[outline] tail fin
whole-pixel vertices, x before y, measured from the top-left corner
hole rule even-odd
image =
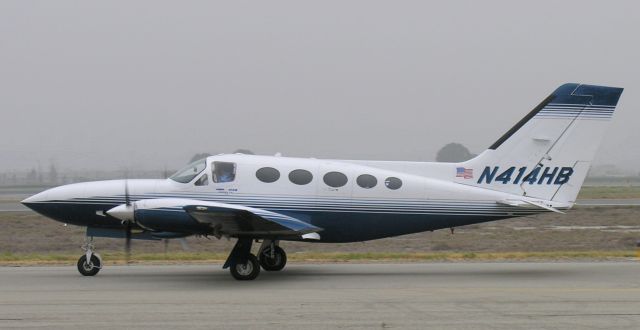
[[[562,85],[485,151],[476,157],[459,165],[456,180],[461,183],[522,195],[561,202],[573,203],[575,200],[623,90],[622,88],[606,87],[571,83]]]

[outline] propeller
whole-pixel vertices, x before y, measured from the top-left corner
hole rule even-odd
[[[135,210],[136,206],[131,200],[129,187],[127,178],[124,181],[124,204],[119,205],[105,212],[114,218],[120,219],[122,224],[125,228],[125,259],[127,264],[129,264],[131,255],[132,234],[133,224],[135,220]]]
[[[168,251],[169,239],[165,239],[163,240],[164,242],[164,251],[165,257],[168,253]]]
[[[132,233],[135,216],[136,204],[131,201],[130,191],[127,178],[124,181],[124,202],[126,203],[117,206],[105,212],[114,218],[120,219],[125,230],[125,259],[127,264],[129,264],[131,259]],[[190,250],[189,246],[185,238],[179,238],[178,240],[180,243],[183,250],[186,251]],[[165,254],[168,250],[168,240],[165,240]]]
[[[132,231],[132,227],[130,222],[127,222],[126,228],[125,249],[125,256],[126,264],[130,264],[131,254],[131,243]]]
[[[130,219],[129,221],[125,221],[126,229],[125,227],[126,232],[125,239],[125,256],[126,264],[130,264],[131,250],[132,227],[132,223],[134,219]],[[128,209],[132,207],[129,192],[128,179],[125,179],[125,207]]]
[[[131,203],[129,193],[128,179],[125,179],[124,184],[125,182],[125,205],[127,206],[131,206]]]

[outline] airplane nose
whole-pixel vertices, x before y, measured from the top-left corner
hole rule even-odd
[[[52,198],[51,190],[56,188],[53,188],[39,193],[29,197],[21,201],[21,204],[34,211],[42,215],[55,219],[59,219],[59,206],[48,203]]]
[[[41,202],[48,200],[49,190],[45,190],[47,191],[44,191],[29,197],[21,201],[21,204],[28,206],[31,204]]]
[[[73,184],[51,188],[20,201],[23,205],[37,212],[50,217],[54,217],[48,214],[61,207],[56,202],[72,199],[70,198],[82,197],[82,193],[84,189],[82,185]]]

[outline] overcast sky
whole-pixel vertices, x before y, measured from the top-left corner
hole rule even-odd
[[[0,170],[29,168],[52,161],[63,169],[177,168],[198,152],[229,152],[242,147],[263,155],[281,152],[286,156],[359,159],[433,160],[438,149],[448,142],[460,142],[476,153],[481,152],[563,82],[579,82],[622,87],[626,88],[595,164],[614,164],[628,169],[640,166],[640,36],[640,6],[637,1],[265,1],[0,1],[0,8]]]

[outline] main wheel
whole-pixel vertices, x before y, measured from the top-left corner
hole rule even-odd
[[[259,275],[260,271],[260,265],[257,258],[252,254],[248,255],[246,263],[242,264],[241,263],[237,263],[230,268],[231,275],[237,280],[253,280]]]
[[[100,271],[101,267],[101,262],[99,258],[93,253],[88,263],[87,260],[86,255],[82,255],[79,259],[77,265],[78,271],[84,276],[94,276]]]
[[[285,266],[287,261],[287,257],[285,252],[280,246],[275,246],[272,254],[270,248],[265,248],[260,255],[260,264],[264,270],[269,271],[278,271],[282,270]]]

